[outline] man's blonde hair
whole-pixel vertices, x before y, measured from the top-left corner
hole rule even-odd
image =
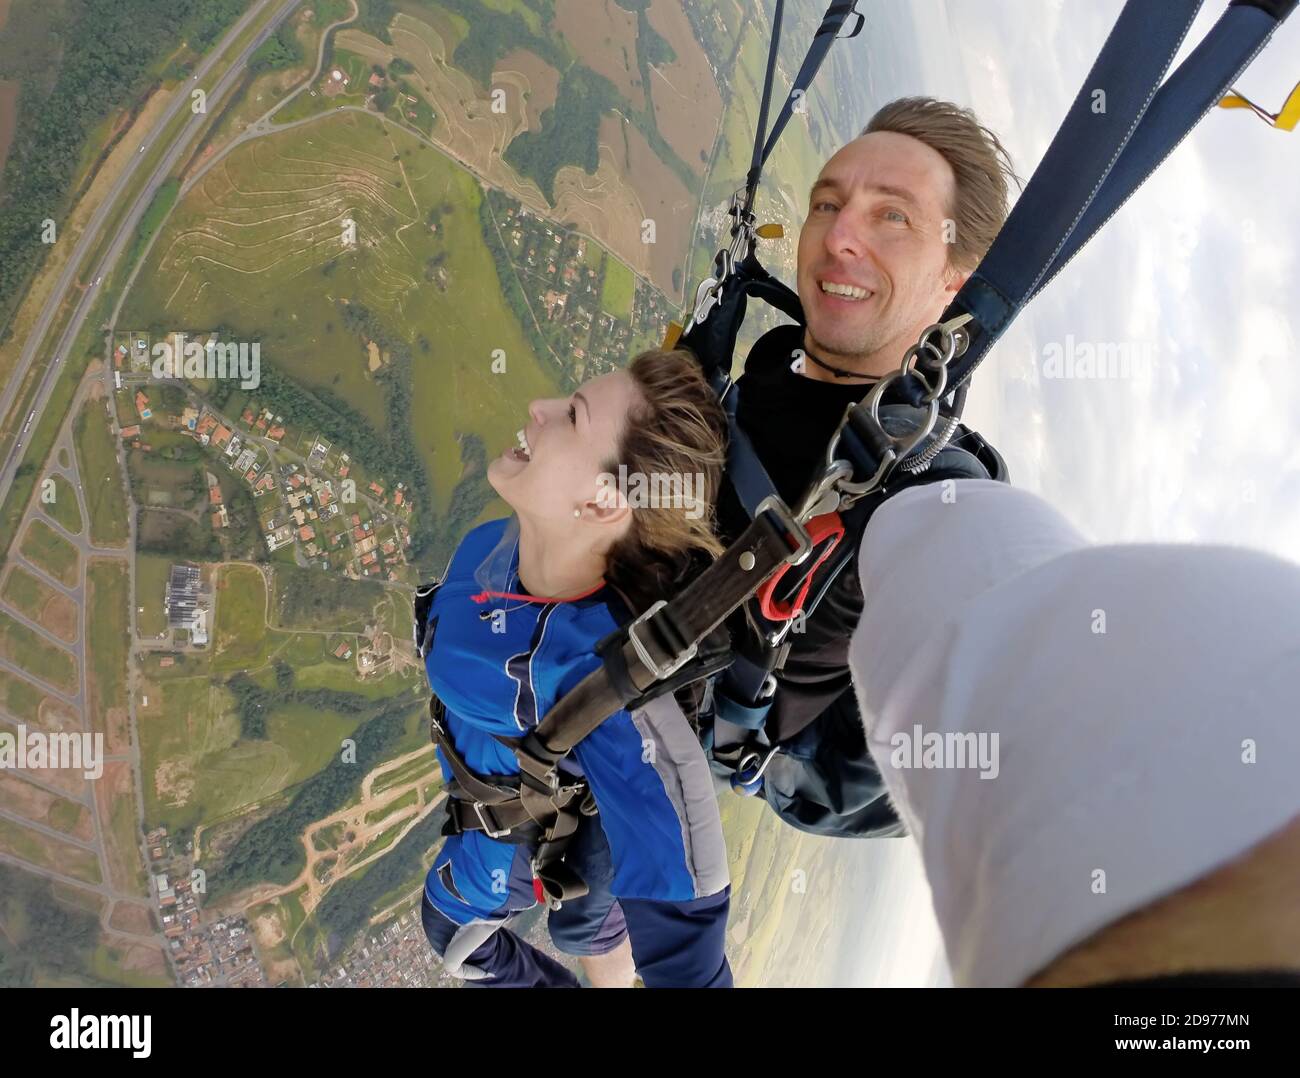
[[[972,271],[987,252],[1009,213],[1009,181],[1018,181],[1008,153],[996,134],[979,122],[972,110],[928,97],[909,97],[896,100],[878,109],[861,134],[885,131],[911,136],[938,152],[952,168],[955,179],[955,204],[947,209],[957,228],[949,259],[950,266],[960,271]]]

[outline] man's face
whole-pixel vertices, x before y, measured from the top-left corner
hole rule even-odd
[[[799,239],[797,285],[808,323],[808,345],[816,352],[839,357],[866,358],[885,351],[889,367],[897,363],[923,327],[936,319],[966,277],[951,270],[944,223],[952,211],[955,183],[951,168],[939,153],[915,138],[891,132],[874,132],[851,141],[826,163],[811,191],[808,215]]]

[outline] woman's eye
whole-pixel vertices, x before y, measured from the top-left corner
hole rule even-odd
[[[568,410],[568,417],[572,425],[576,426],[576,406],[570,403]]]

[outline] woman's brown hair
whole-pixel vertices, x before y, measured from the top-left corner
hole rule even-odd
[[[640,353],[628,367],[639,398],[629,413],[614,462],[606,466],[611,474],[660,480],[660,490],[674,482],[679,497],[667,499],[667,504],[633,507],[630,530],[609,550],[605,579],[640,612],[658,598],[671,598],[703,564],[719,555],[724,549],[715,532],[715,507],[725,458],[726,418],[694,355],[684,350],[653,350]]]

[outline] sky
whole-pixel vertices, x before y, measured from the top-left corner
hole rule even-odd
[[[966,418],[1004,452],[1015,484],[1039,492],[1095,541],[1222,543],[1247,546],[1300,562],[1300,360],[1294,311],[1300,270],[1300,199],[1295,198],[1300,132],[1277,132],[1246,112],[1214,110],[1090,244],[1028,308],[987,358],[972,387]],[[852,52],[845,67],[861,77],[857,86],[835,89],[861,99],[863,125],[872,109],[898,96],[926,94],[968,105],[1003,140],[1021,177],[1030,177],[1123,5],[1115,0],[858,0],[869,25],[861,38],[835,46]],[[843,974],[851,984],[949,984],[918,853],[911,842],[859,844],[844,854],[873,875],[873,885],[852,899],[865,930],[855,939],[858,964]],[[1237,85],[1249,97],[1275,112],[1300,77],[1300,15],[1283,27]],[[1122,346],[1136,359],[1134,376],[1104,380],[1047,378],[1046,357],[1071,345]],[[1178,59],[1198,42],[1227,4],[1212,0],[1202,10]]]

